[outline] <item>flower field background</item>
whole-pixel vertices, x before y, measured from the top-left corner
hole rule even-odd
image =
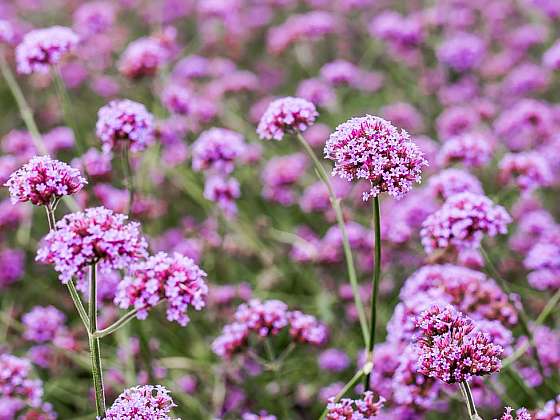
[[[170,419],[279,420],[442,419],[559,420],[560,416],[560,214],[560,111],[556,91],[560,86],[560,0],[15,0],[0,3],[0,368],[0,420]]]

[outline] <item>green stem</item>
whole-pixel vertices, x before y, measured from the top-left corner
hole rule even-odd
[[[128,191],[128,200],[125,214],[129,215],[132,210],[133,206],[134,194],[134,182],[132,174],[129,156],[129,152],[128,148],[126,144],[121,145],[121,158],[123,170],[125,184]]]
[[[92,372],[94,389],[95,393],[96,411],[98,417],[102,419],[105,415],[105,401],[102,368],[99,339],[90,334],[89,337],[90,350],[91,354]],[[97,276],[96,263],[89,267],[89,309],[90,331],[96,331],[97,327]]]
[[[469,420],[482,420],[482,418],[478,415],[475,404],[470,387],[467,381],[463,381],[459,385],[464,397],[469,415]]]
[[[518,312],[519,323],[524,332],[527,336],[529,343],[533,350],[533,355],[537,365],[540,374],[544,383],[546,378],[542,364],[539,357],[535,340],[529,325],[529,318],[520,300],[519,304],[511,299],[512,292],[506,281],[500,274],[485,249],[481,245],[480,250],[485,259],[488,268],[491,274],[498,282],[507,295],[510,302],[516,309],[519,305]]]
[[[317,173],[320,179],[325,185],[327,189],[333,209],[334,209],[338,225],[342,236],[343,246],[347,267],[348,274],[351,286],[365,345],[368,346],[368,326],[364,308],[360,295],[356,271],[352,255],[351,249],[340,203],[340,199],[336,197],[334,190],[330,182],[329,177],[324,167],[321,163],[308,143],[298,130],[295,135],[313,162]]]
[[[334,402],[338,402],[360,379],[366,372],[367,369],[368,375],[371,370],[371,365],[366,365],[365,367],[357,371],[355,375],[349,380],[338,394],[334,397]],[[321,415],[320,419],[325,419],[328,412],[328,408],[326,407]]]
[[[84,148],[81,142],[81,137],[74,117],[72,113],[73,108],[65,85],[59,67],[55,66],[53,70],[53,76],[56,92],[60,102],[63,113],[63,115],[66,125],[71,128],[74,134],[77,148],[82,154],[84,152]]]
[[[369,345],[367,355],[367,360],[373,363],[373,354],[375,342],[376,325],[377,317],[377,305],[379,286],[381,274],[381,231],[380,208],[379,197],[375,196],[373,203],[373,221],[375,236],[375,241],[374,270],[372,282],[371,313]],[[371,373],[367,373],[364,384],[366,391],[370,389],[370,379]]]
[[[139,310],[138,308],[137,308],[130,311],[118,320],[108,327],[104,329],[95,331],[92,335],[96,338],[102,338],[111,334],[115,332],[127,324],[133,319],[135,318]],[[160,304],[164,300],[160,300],[159,302],[155,304],[152,308]]]

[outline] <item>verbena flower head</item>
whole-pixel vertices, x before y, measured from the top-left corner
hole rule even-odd
[[[492,146],[484,136],[474,133],[464,133],[448,140],[444,143],[437,157],[439,165],[446,166],[456,163],[461,163],[468,167],[478,167],[486,165],[490,160],[492,156]]]
[[[550,186],[553,181],[553,175],[547,160],[540,153],[534,152],[525,152],[523,153],[513,153],[505,155],[499,163],[499,177],[501,182],[505,184],[514,183],[522,192],[530,191],[540,187]]]
[[[140,225],[135,222],[126,223],[127,216],[114,213],[110,210],[103,207],[88,208],[83,212],[79,212],[66,215],[56,225],[57,230],[53,230],[45,237],[36,257],[37,261],[54,265],[54,269],[59,273],[60,280],[65,284],[74,276],[82,279],[89,266],[96,264],[101,271],[126,268],[140,259],[146,256],[147,242],[140,232]]]
[[[113,100],[98,110],[98,120],[96,124],[96,133],[103,145],[103,150],[107,152],[113,150],[118,146],[129,147],[132,152],[145,150],[153,141],[154,137],[154,121],[153,117],[146,109],[144,105],[130,100],[125,99],[123,100]]]
[[[0,291],[19,280],[23,276],[25,268],[24,266],[25,258],[25,252],[19,249],[3,248],[5,249],[0,250]],[[0,222],[0,227],[3,227],[1,223]]]
[[[265,411],[261,411],[261,412],[257,414],[253,413],[245,413],[242,415],[241,420],[277,420],[277,417],[273,415],[269,414]]]
[[[325,148],[325,157],[335,162],[333,174],[349,181],[363,179],[369,181],[371,186],[370,190],[363,193],[364,202],[385,192],[396,198],[401,198],[411,189],[414,182],[420,182],[422,167],[428,164],[419,148],[411,141],[407,132],[403,130],[399,131],[390,122],[378,117],[367,115],[363,117],[353,118],[338,126],[328,139]]]
[[[534,419],[537,420],[557,420],[560,416],[560,394],[556,398],[549,401],[545,403],[544,407],[536,413]]]
[[[53,306],[48,306],[44,307],[40,306],[36,306],[29,312],[23,315],[22,322],[25,328],[23,336],[26,340],[32,341],[40,343],[45,342],[52,342],[55,338],[64,328],[64,323],[66,318],[64,314]]]
[[[437,249],[445,249],[451,246],[458,250],[473,249],[479,248],[484,235],[493,236],[507,233],[507,225],[512,221],[511,217],[503,207],[495,204],[488,197],[469,192],[465,192],[451,196],[440,209],[428,217],[424,222],[420,233],[423,247],[428,255]]]
[[[368,420],[378,415],[385,401],[384,397],[380,397],[376,402],[374,399],[374,394],[370,391],[366,391],[363,395],[361,399],[351,400],[353,399],[344,398],[337,402],[336,403],[332,397],[327,406],[327,411],[326,420]]]
[[[186,115],[190,114],[194,106],[193,103],[196,100],[193,96],[190,90],[176,83],[172,83],[165,87],[162,93],[162,104],[172,113],[180,115]]]
[[[240,195],[240,186],[238,181],[234,178],[227,178],[217,175],[207,177],[205,181],[203,196],[208,200],[217,203],[224,213],[226,217],[231,218],[235,217],[237,213],[237,207],[235,201]]]
[[[289,329],[289,333],[293,340],[297,342],[310,344],[319,346],[325,343],[328,337],[328,331],[326,326],[318,321],[314,316],[297,311],[290,312],[288,317],[290,325]]]
[[[466,171],[460,169],[448,168],[429,178],[428,183],[428,188],[433,196],[445,200],[455,194],[465,192],[471,192],[477,194],[483,194],[482,184],[477,177]]]
[[[342,372],[350,366],[351,361],[348,355],[344,351],[337,349],[333,348],[324,351],[319,355],[318,362],[320,368],[328,371],[337,372]]]
[[[433,305],[419,316],[416,321],[416,325],[420,333],[417,343],[419,354],[418,371],[427,376],[437,378],[449,384],[471,380],[473,376],[482,376],[498,372],[501,368],[502,347],[493,343],[488,334],[477,330],[472,320],[456,310],[450,305],[443,307]]]
[[[116,18],[117,11],[115,5],[109,1],[101,0],[87,2],[81,5],[77,8],[73,15],[74,27],[77,32],[86,36],[90,36],[105,32],[112,27]]]
[[[118,64],[118,69],[122,74],[131,79],[139,79],[146,76],[153,76],[166,61],[170,53],[164,47],[158,39],[150,37],[143,37],[131,42],[123,53]]]
[[[560,70],[560,40],[558,40],[543,54],[543,64],[548,68],[555,70]]]
[[[533,420],[533,418],[527,410],[526,408],[521,408],[515,411],[515,415],[514,417],[513,410],[511,407],[506,407],[505,410],[504,414],[501,416],[499,420]]]
[[[47,73],[51,65],[55,65],[59,63],[64,55],[74,50],[79,42],[79,37],[70,28],[59,26],[54,26],[49,28],[33,30],[26,34],[23,38],[22,42],[15,49],[17,68],[18,72],[24,74],[30,74],[34,72],[43,73]]]
[[[65,195],[71,195],[81,190],[87,182],[81,175],[79,170],[70,166],[63,162],[52,159],[48,156],[36,156],[10,176],[8,180],[5,184],[9,189],[11,197],[12,203],[31,201],[34,205],[50,205]]]
[[[115,303],[124,309],[132,307],[138,310],[138,319],[146,319],[149,309],[156,305],[161,301],[165,300],[167,304],[167,319],[178,323],[183,326],[187,325],[189,321],[186,310],[191,306],[198,311],[205,306],[208,288],[204,280],[206,273],[199,268],[191,258],[175,253],[171,256],[164,252],[160,252],[144,261],[133,265],[130,272],[119,285]]]
[[[203,171],[210,170],[220,174],[229,174],[235,169],[235,161],[240,158],[245,150],[244,137],[240,134],[231,130],[220,128],[212,128],[203,132],[194,143],[192,147],[192,162],[194,171]]]
[[[170,395],[170,391],[160,385],[145,385],[127,389],[115,400],[113,404],[107,411],[104,419],[109,420],[135,419],[140,420],[173,420],[169,415],[171,411],[176,405],[173,401]]]
[[[273,101],[268,107],[261,119],[257,128],[257,133],[261,139],[272,140],[270,139],[282,140],[284,134],[295,131],[304,132],[307,128],[313,124],[318,115],[314,104],[302,98],[290,97],[285,97]]]
[[[32,371],[31,363],[27,360],[6,353],[0,355],[0,402],[11,403],[11,410],[14,414],[27,406],[36,407],[40,406],[43,393],[42,381],[29,378]],[[16,418],[10,416],[7,418]]]
[[[453,69],[459,72],[467,71],[477,66],[481,62],[484,57],[485,51],[485,46],[483,41],[475,35],[467,33],[459,33],[447,39],[438,49],[437,54],[439,60]]]

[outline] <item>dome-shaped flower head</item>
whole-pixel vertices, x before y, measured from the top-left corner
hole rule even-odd
[[[138,319],[146,319],[148,310],[164,299],[167,303],[167,320],[174,321],[185,327],[189,321],[187,310],[190,305],[198,311],[205,306],[208,289],[204,279],[206,273],[199,268],[191,258],[176,253],[171,256],[164,252],[160,252],[144,261],[133,265],[130,272],[119,285],[118,291],[114,302],[124,309],[132,307],[138,310]]]
[[[146,109],[144,105],[130,100],[125,99],[123,100],[113,100],[98,110],[98,120],[96,124],[96,134],[101,141],[105,152],[111,151],[121,143],[129,143],[124,145],[124,147],[129,147],[132,152],[145,150],[153,141],[154,137],[154,121],[153,117]]]
[[[49,28],[33,30],[26,34],[23,38],[22,42],[15,49],[17,68],[18,72],[24,74],[30,74],[34,72],[47,73],[51,65],[55,65],[59,63],[64,55],[74,50],[79,42],[79,38],[70,28],[59,26],[54,26]]]
[[[482,376],[498,372],[501,368],[502,347],[492,342],[489,335],[477,329],[472,320],[456,310],[450,305],[443,307],[433,305],[419,316],[416,321],[416,325],[419,330],[419,336],[417,340],[417,347],[419,352],[418,371],[427,376],[439,379],[449,384],[471,380],[473,376]]]
[[[325,343],[328,337],[328,331],[325,325],[319,322],[314,316],[297,311],[291,311],[288,316],[290,325],[289,333],[293,340],[303,343],[306,343],[319,346]]]
[[[530,191],[534,189],[551,185],[553,178],[552,172],[548,163],[544,156],[536,152],[525,152],[523,153],[511,153],[504,156],[499,164],[499,175],[500,181],[504,184],[508,184],[512,183],[518,187],[523,191]]]
[[[535,420],[555,420],[560,418],[560,394],[556,398],[549,401],[545,403],[544,407],[535,414]]]
[[[113,404],[107,411],[104,419],[109,420],[134,419],[141,420],[173,420],[169,415],[172,409],[176,406],[171,398],[169,390],[160,385],[153,386],[151,385],[145,385],[127,389],[115,400]]]
[[[458,250],[473,249],[478,249],[484,235],[493,236],[507,233],[507,225],[512,221],[511,217],[503,207],[495,204],[487,196],[466,192],[451,196],[441,208],[431,215],[423,222],[420,234],[425,251],[429,254],[438,249],[445,249],[451,246]]]
[[[0,19],[0,43],[3,44],[12,45],[16,39],[16,33],[13,26],[9,21],[4,19]]]
[[[85,36],[89,36],[105,32],[111,28],[115,21],[117,11],[115,5],[109,1],[100,0],[98,1],[91,1],[83,4],[77,8],[73,15],[74,27],[77,32]]]
[[[57,335],[64,329],[65,315],[55,307],[51,306],[41,307],[43,306],[36,306],[29,312],[23,315],[22,322],[25,328],[23,336],[26,340],[38,342],[50,342],[54,340]]]
[[[558,40],[543,54],[543,64],[548,68],[555,70],[560,70],[560,40]]]
[[[227,178],[217,175],[213,175],[206,178],[204,188],[204,192],[203,194],[206,199],[217,203],[224,213],[226,217],[233,218],[237,213],[237,208],[235,201],[240,195],[240,189],[239,182],[234,178]]]
[[[419,148],[411,141],[407,132],[403,130],[399,131],[390,122],[378,117],[367,115],[363,117],[353,118],[338,126],[326,142],[325,150],[325,157],[335,162],[333,174],[349,181],[363,179],[369,181],[371,186],[370,190],[363,193],[363,198],[365,202],[371,197],[375,197],[384,192],[396,198],[401,198],[411,189],[414,182],[420,182],[422,167],[428,164]]]
[[[19,249],[3,248],[5,249],[0,250],[0,291],[17,281],[23,276],[25,269],[24,265],[25,261],[25,252]],[[0,222],[0,227],[3,227]]]
[[[12,203],[31,201],[35,205],[51,205],[63,196],[73,194],[81,190],[87,182],[81,175],[79,170],[70,166],[63,162],[52,159],[48,156],[36,156],[27,163],[13,173],[5,184],[9,189],[11,197]]]
[[[439,60],[453,69],[459,72],[465,72],[479,65],[484,57],[486,48],[483,41],[475,35],[467,33],[460,33],[444,41],[437,51],[437,55]]]
[[[354,400],[346,398],[341,399],[339,402],[335,402],[334,397],[330,399],[327,408],[326,420],[365,420],[370,419],[378,415],[385,401],[384,397],[380,397],[378,401],[374,401],[374,394],[370,391],[366,391],[361,399]]]
[[[192,160],[193,170],[198,171],[204,171],[209,170],[221,174],[230,174],[234,169],[235,161],[240,158],[245,150],[244,139],[242,135],[231,130],[220,128],[212,128],[203,132],[194,143],[192,147]]]
[[[483,166],[489,162],[492,156],[492,146],[484,136],[472,133],[464,133],[448,140],[444,143],[437,157],[439,165],[443,166],[447,166],[457,162],[469,167],[478,167]]]
[[[119,60],[118,69],[122,74],[130,79],[139,79],[146,76],[153,76],[166,61],[168,59],[169,53],[158,39],[150,37],[144,37],[134,41],[129,44]]]
[[[165,87],[162,93],[162,104],[172,113],[180,115],[188,115],[192,111],[194,98],[189,89],[177,84],[173,83]]]
[[[83,212],[78,212],[66,215],[55,225],[57,229],[52,231],[45,237],[36,257],[37,261],[54,265],[54,269],[59,273],[60,280],[65,284],[74,276],[83,278],[89,266],[96,264],[101,271],[124,269],[146,256],[147,241],[141,236],[139,223],[133,222],[126,223],[127,216],[115,213],[103,207],[88,208]]]
[[[445,200],[455,194],[468,191],[477,194],[483,194],[482,184],[475,176],[466,171],[459,169],[451,168],[442,171],[428,179],[428,188],[431,194],[436,197]]]
[[[282,140],[284,134],[295,131],[304,132],[307,128],[313,124],[318,115],[314,104],[304,99],[293,97],[285,97],[273,101],[268,107],[261,119],[257,128],[257,133],[261,139],[272,140],[270,139]]]
[[[31,379],[32,365],[27,359],[23,359],[6,353],[0,355],[0,401],[8,401],[15,404],[13,414],[18,411],[27,406],[36,407],[40,406],[43,393],[42,381]],[[10,416],[6,418],[16,418]]]
[[[533,418],[530,414],[525,408],[521,408],[515,411],[515,418],[512,413],[514,413],[513,409],[510,407],[506,407],[505,410],[504,414],[501,416],[499,420],[533,420]]]

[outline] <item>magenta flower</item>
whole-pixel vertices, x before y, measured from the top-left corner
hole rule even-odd
[[[325,343],[328,337],[328,331],[325,325],[319,322],[314,316],[303,313],[299,311],[291,311],[288,316],[290,326],[289,327],[289,333],[294,341],[319,346]]]
[[[54,26],[49,28],[33,30],[28,33],[24,36],[22,41],[16,48],[15,52],[18,72],[24,74],[30,74],[34,72],[43,73],[47,73],[51,65],[57,65],[61,60],[64,55],[74,50],[79,42],[79,38],[70,28],[59,26]]]
[[[460,33],[446,39],[436,52],[439,60],[453,69],[459,72],[464,72],[474,68],[479,65],[484,57],[486,48],[483,41],[475,35],[467,33]]]
[[[547,160],[540,153],[534,152],[525,152],[523,153],[511,153],[504,156],[499,164],[499,177],[501,182],[505,184],[512,183],[524,192],[530,191],[542,187],[550,186],[553,181],[553,175]]]
[[[482,376],[498,372],[501,368],[502,347],[493,343],[488,334],[478,330],[472,320],[456,310],[450,305],[443,307],[433,305],[419,316],[416,321],[416,325],[420,332],[417,343],[419,353],[418,366],[418,371],[429,377],[437,378],[449,384],[471,380],[473,376]]]
[[[4,248],[0,250],[0,291],[19,280],[23,276],[25,268],[24,266],[25,258],[25,252],[19,249]]]
[[[172,113],[180,115],[188,115],[192,110],[195,99],[189,89],[177,84],[171,84],[166,86],[162,93],[162,104]]]
[[[126,99],[122,100],[113,100],[98,110],[98,120],[96,124],[96,133],[103,145],[103,151],[108,152],[116,148],[122,143],[128,143],[123,146],[128,147],[134,152],[144,150],[153,142],[154,134],[154,121],[153,117],[142,104]]]
[[[257,133],[261,139],[273,140],[282,140],[283,136],[287,133],[296,131],[303,132],[313,124],[318,115],[314,104],[302,98],[286,97],[273,101],[268,107],[261,119],[257,128]]]
[[[499,420],[533,420],[533,418],[527,410],[526,408],[521,408],[515,411],[515,418],[513,414],[512,415],[513,409],[510,407],[506,407],[505,410],[504,414],[501,416]]]
[[[22,322],[25,328],[23,335],[24,338],[29,341],[33,341],[38,343],[51,342],[64,330],[64,323],[66,318],[64,314],[53,306],[36,306],[29,312],[23,315]]]
[[[435,197],[445,200],[458,193],[469,192],[476,194],[483,194],[483,190],[482,185],[478,178],[466,171],[460,169],[450,168],[444,170],[433,176],[428,181],[428,188],[431,194]]]
[[[276,416],[268,414],[266,411],[262,411],[258,413],[260,414],[248,413],[244,413],[241,418],[241,420],[277,420]]]
[[[439,165],[446,166],[458,162],[468,167],[478,167],[486,165],[490,160],[492,156],[492,146],[484,136],[473,133],[466,133],[447,140],[443,145],[437,157]]]
[[[372,392],[368,391],[364,393],[362,398],[355,400],[344,398],[339,402],[335,402],[333,397],[329,402],[327,406],[327,411],[326,420],[368,420],[378,415],[385,401],[384,397],[380,397],[376,403],[374,400],[374,396]]]
[[[72,164],[82,169],[90,178],[103,179],[110,177],[112,170],[112,166],[111,162],[112,158],[112,153],[103,153],[94,148],[90,148],[83,155],[78,158],[73,160]]]
[[[123,53],[118,63],[118,69],[123,75],[131,79],[139,79],[146,76],[153,76],[159,69],[169,58],[169,53],[158,39],[150,37],[143,37],[131,42]]]
[[[204,190],[203,194],[206,199],[211,201],[217,203],[224,213],[226,217],[231,218],[235,217],[237,213],[237,207],[235,201],[241,195],[239,183],[235,178],[231,178],[227,179],[218,175],[208,177],[205,181]]]
[[[431,215],[423,222],[420,234],[425,251],[429,254],[438,249],[445,249],[451,246],[458,250],[473,249],[479,248],[484,235],[493,236],[507,233],[507,225],[511,223],[512,219],[505,209],[501,206],[494,204],[487,196],[465,192],[451,196],[440,209]]]
[[[34,205],[53,205],[63,196],[73,194],[81,190],[87,182],[81,175],[78,169],[73,168],[63,162],[51,159],[49,156],[36,156],[22,167],[12,174],[5,184],[9,189],[11,197],[12,203],[31,201]]]
[[[26,407],[40,407],[43,393],[42,381],[29,378],[32,371],[31,363],[27,360],[5,353],[0,355],[0,402],[3,404],[9,404],[10,408],[6,414],[7,418],[15,418],[15,413],[20,410]],[[13,414],[13,417],[7,413]]]
[[[347,369],[350,365],[351,361],[348,355],[344,351],[337,349],[333,348],[324,351],[319,355],[318,362],[319,367],[324,370],[334,372],[341,372]]]
[[[205,171],[210,170],[219,174],[229,174],[234,170],[236,160],[242,157],[245,150],[244,139],[242,135],[231,130],[220,128],[212,128],[202,132],[192,147],[192,160],[193,170],[198,171]]]
[[[4,19],[0,19],[0,43],[10,45],[14,44],[16,40],[16,34],[13,25],[9,21]]]
[[[138,318],[143,319],[147,318],[148,310],[164,300],[167,302],[167,319],[178,323],[182,326],[186,326],[190,320],[187,314],[188,307],[192,306],[196,311],[205,307],[208,288],[204,280],[206,273],[199,268],[191,258],[176,253],[171,256],[164,252],[160,252],[144,261],[133,265],[130,272],[119,285],[115,301],[118,306],[124,309],[132,307],[138,310]]]
[[[555,70],[560,70],[560,40],[558,40],[543,54],[543,64],[548,68]]]
[[[170,391],[160,385],[153,386],[151,385],[144,385],[127,389],[115,400],[112,406],[108,409],[104,418],[107,420],[136,419],[141,420],[173,420],[169,415],[171,411],[176,405],[173,401],[170,395]]]
[[[81,4],[76,10],[73,15],[74,28],[77,32],[86,36],[91,36],[108,31],[113,25],[115,21],[117,12],[115,5],[109,1],[102,0],[98,0]]]
[[[87,209],[83,212],[79,212],[66,215],[56,225],[57,229],[48,233],[38,251],[36,260],[45,263],[54,265],[54,269],[59,273],[60,280],[65,284],[74,276],[82,279],[88,267],[96,264],[101,271],[117,270],[127,268],[133,263],[146,256],[147,241],[140,235],[140,225],[135,222],[126,223],[127,216],[115,213],[103,207]]]
[[[407,132],[403,130],[399,131],[390,122],[375,116],[367,115],[363,117],[353,118],[338,126],[335,132],[328,139],[325,148],[325,157],[335,162],[333,174],[349,181],[364,179],[369,181],[371,188],[362,194],[365,201],[384,192],[396,198],[402,198],[412,187],[413,182],[420,182],[422,167],[428,164],[419,148],[411,141]]]
[[[535,414],[535,420],[557,420],[560,416],[560,394],[556,398],[549,401],[545,403],[544,407]]]

